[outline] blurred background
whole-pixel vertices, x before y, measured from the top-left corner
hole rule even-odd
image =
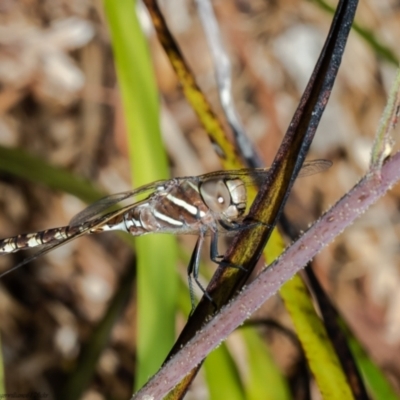
[[[87,180],[107,194],[131,189],[124,119],[109,36],[101,0],[0,0],[0,147],[21,149],[53,166],[63,168]],[[0,325],[7,392],[45,392],[54,399],[67,376],[74,369],[83,346],[106,311],[110,300],[119,289],[118,281],[134,257],[131,250],[117,235],[106,234],[80,238],[0,279]],[[267,165],[271,163],[296,107],[324,42],[332,17],[317,1],[295,0],[221,0],[213,2],[233,71],[233,91],[236,105],[248,134]],[[400,3],[396,0],[364,0],[359,6],[355,20],[393,53],[380,54],[356,32],[351,33],[337,81],[308,158],[328,158],[334,164],[327,172],[298,180],[286,208],[289,219],[298,229],[303,230],[356,183],[367,170],[372,142],[396,68],[395,59],[400,55]],[[399,224],[400,188],[396,187],[315,259],[315,270],[323,285],[373,359],[380,365],[396,388],[400,391],[400,293]],[[176,77],[155,35],[145,9],[139,2],[138,13],[148,39],[160,95],[162,132],[171,167],[171,176],[195,175],[221,169],[221,165],[193,111],[184,98]],[[86,205],[73,196],[21,178],[0,168],[0,238],[65,225]],[[99,358],[93,379],[82,398],[87,400],[128,398],[132,391],[135,355],[135,299],[133,284],[131,300],[113,327],[109,344]],[[223,120],[212,63],[194,2],[186,0],[160,2],[167,22],[200,85]],[[290,376],[298,350],[282,335],[270,332],[265,338],[278,365]],[[277,296],[258,312],[258,316],[268,316],[291,328],[291,320]],[[26,257],[26,252],[0,257],[0,270],[5,271]],[[208,398],[201,375],[193,387],[192,399]],[[179,238],[190,254],[194,242],[192,238]],[[236,347],[233,334],[227,344]],[[178,330],[185,320],[178,315]],[[184,277],[186,267],[182,261],[180,271]],[[240,358],[240,346],[233,352]]]

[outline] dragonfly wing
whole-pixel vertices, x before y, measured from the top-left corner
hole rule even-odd
[[[250,186],[254,185],[259,186],[266,178],[270,172],[271,168],[262,168],[234,170],[220,171],[214,172],[200,176],[199,178],[201,182],[204,182],[211,179],[241,179],[246,186]],[[299,173],[299,177],[306,177],[326,170],[333,164],[330,160],[318,159],[305,162],[304,163]]]
[[[305,162],[304,162],[298,176],[300,177],[304,177],[319,173],[324,171],[328,169],[332,166],[332,162],[328,160],[320,159],[315,159],[317,160],[313,160]]]
[[[153,191],[169,182],[168,180],[164,180],[151,183],[134,190],[110,195],[101,199],[90,205],[86,208],[73,217],[70,222],[70,226],[77,226],[99,218],[103,214],[111,207],[123,201],[128,199],[133,198],[148,191]]]
[[[133,192],[125,192],[111,195],[103,198],[90,205],[77,214],[71,219],[70,224],[72,226],[77,226],[87,222],[97,217],[111,207],[116,204],[132,196],[133,196]]]
[[[146,192],[154,191],[160,188],[162,188],[172,180],[160,180],[141,187],[132,191],[114,194],[103,198],[92,204],[73,217],[69,224],[72,226],[78,226],[101,217],[110,207],[114,206],[122,201],[129,199],[133,199],[137,196]],[[261,168],[259,169],[246,169],[226,171],[218,171],[209,173],[198,177],[199,182],[204,182],[213,179],[241,179],[247,185],[259,185],[265,179],[271,168]],[[323,171],[329,168],[332,164],[329,160],[314,160],[305,162],[299,174],[299,177],[309,176]],[[193,179],[196,177],[187,177]]]

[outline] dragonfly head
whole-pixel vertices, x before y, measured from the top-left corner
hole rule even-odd
[[[228,221],[235,221],[243,215],[246,209],[247,197],[245,185],[241,179],[210,179],[202,184],[200,187],[200,193],[205,203],[213,212],[219,214],[224,219]]]

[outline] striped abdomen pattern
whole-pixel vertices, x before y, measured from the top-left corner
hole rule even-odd
[[[64,240],[74,235],[79,232],[80,228],[76,227],[65,226],[63,227],[46,230],[39,232],[26,234],[22,234],[17,236],[0,240],[0,253],[10,253],[43,245]]]

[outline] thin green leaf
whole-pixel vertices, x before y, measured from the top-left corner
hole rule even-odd
[[[280,294],[285,303],[285,307],[289,312],[295,325],[295,329],[306,355],[311,370],[316,380],[318,386],[324,399],[353,399],[353,396],[334,349],[328,337],[324,326],[316,314],[311,299],[305,286],[300,277],[297,274],[280,289]]]
[[[350,386],[355,399],[360,400],[368,400],[369,398],[364,382],[348,343],[346,336],[339,322],[340,318],[339,313],[329,299],[319,282],[313,271],[312,265],[308,265],[305,270],[308,282],[314,295],[324,322],[324,335],[317,335],[313,332],[307,332],[310,334],[316,336],[314,340],[317,342],[321,342],[325,340],[326,335],[328,335],[345,375]],[[312,349],[313,345],[311,344],[308,351]],[[313,326],[312,320],[308,325]]]
[[[237,400],[242,400],[246,399],[238,371],[226,345],[223,344],[209,354],[204,364],[205,374],[207,380],[210,400],[218,400],[222,399]]]
[[[277,367],[266,346],[254,329],[245,328],[241,331],[245,341],[247,349],[247,353],[248,373],[245,382],[246,400],[256,400],[260,399],[269,400],[287,400],[291,398],[289,388],[285,378]]]
[[[399,61],[397,57],[393,51],[388,47],[379,41],[374,32],[362,26],[355,21],[352,27],[369,45],[377,55],[378,55],[383,59],[393,64],[397,67],[399,65]],[[320,6],[324,10],[332,14],[335,12],[335,8],[324,0],[310,0],[312,1]]]
[[[397,400],[400,398],[390,383],[380,369],[370,358],[364,349],[347,327],[345,329],[349,345],[358,365],[374,399]]]
[[[22,150],[0,146],[0,170],[36,183],[42,184],[56,190],[60,190],[71,194],[88,203],[94,202],[105,195],[93,186],[90,182],[74,175],[64,169],[53,166],[47,163],[38,157],[36,157]]]
[[[140,28],[134,8],[135,3],[130,0],[115,1],[111,0],[103,0],[110,29],[119,84],[121,91],[128,132],[129,150],[132,174],[136,186],[167,177],[168,173],[167,159],[161,139],[159,124],[159,111],[158,98],[146,41]],[[137,337],[137,372],[135,386],[139,387],[158,369],[174,341],[175,335],[175,315],[177,299],[176,249],[175,238],[169,235],[151,235],[137,239],[138,280],[137,299],[138,304]]]

